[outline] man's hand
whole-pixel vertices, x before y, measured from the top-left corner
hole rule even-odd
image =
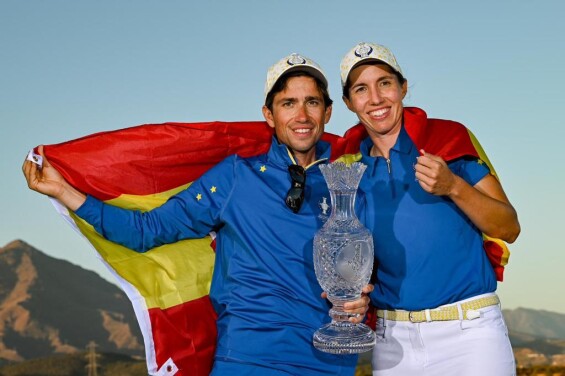
[[[33,162],[26,159],[22,167],[23,172],[26,179],[28,187],[33,190],[52,197],[57,198],[63,194],[65,187],[64,188],[65,181],[61,174],[49,163],[43,152],[43,144],[39,148],[39,154],[41,155],[43,162],[41,166]]]
[[[374,290],[374,285],[369,284],[364,287],[362,291],[361,298],[357,300],[350,302],[345,303],[343,307],[345,312],[349,314],[355,314],[355,317],[350,317],[349,320],[352,323],[356,324],[361,323],[364,319],[365,315],[369,308],[370,299],[368,295]],[[324,292],[321,294],[322,298],[327,299],[327,294],[328,293]]]
[[[27,184],[30,189],[57,199],[71,210],[75,211],[79,207],[84,203],[86,196],[72,187],[54,167],[50,164],[43,151],[42,144],[38,149],[43,161],[41,168],[38,164],[26,159],[23,164],[22,170],[27,182]]]

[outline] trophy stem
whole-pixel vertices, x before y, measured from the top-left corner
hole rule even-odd
[[[359,298],[348,300],[342,300],[332,299],[332,297],[329,297],[330,302],[332,303],[332,307],[329,312],[329,315],[332,319],[332,321],[339,322],[347,322],[351,317],[355,317],[355,314],[346,313],[343,307],[346,302],[355,300]]]

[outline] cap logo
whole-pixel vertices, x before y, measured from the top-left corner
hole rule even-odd
[[[364,43],[361,43],[359,47],[354,52],[357,57],[361,58],[365,58],[369,56],[373,51],[373,48],[370,46]]]
[[[295,53],[293,53],[287,61],[288,64],[292,66],[292,65],[296,65],[305,64],[306,62],[306,60],[301,56]]]

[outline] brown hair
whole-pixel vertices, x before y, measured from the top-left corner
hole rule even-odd
[[[401,73],[398,72],[393,68],[389,65],[381,61],[377,61],[374,60],[370,61],[364,62],[354,67],[350,72],[355,68],[356,68],[363,65],[385,65],[391,68],[397,79],[399,84],[402,85],[406,80]],[[351,84],[349,76],[348,75],[347,81],[343,87],[343,95],[346,99],[350,99],[349,96],[349,90],[351,86]]]
[[[333,101],[330,97],[327,87],[321,80],[316,77],[305,71],[295,70],[288,73],[284,74],[276,81],[271,90],[268,94],[265,101],[265,105],[272,113],[272,109],[274,97],[277,93],[283,91],[286,87],[287,82],[289,78],[296,77],[305,76],[310,77],[314,79],[319,90],[321,91],[324,103],[325,108],[326,108],[332,105]]]

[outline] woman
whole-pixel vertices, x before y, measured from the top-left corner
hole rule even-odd
[[[373,375],[512,375],[516,372],[513,355],[496,293],[496,274],[483,247],[483,235],[512,243],[520,232],[517,215],[494,174],[479,156],[468,131],[459,123],[427,118],[425,112],[416,108],[404,108],[402,101],[407,91],[407,82],[393,54],[385,46],[361,42],[347,53],[341,63],[343,99],[347,107],[358,116],[367,137],[362,141],[357,159],[368,166],[361,183],[359,196],[360,216],[374,235],[377,269],[375,287],[370,299],[377,310],[377,344],[373,353]],[[359,132],[358,127],[348,132],[349,137]]]

